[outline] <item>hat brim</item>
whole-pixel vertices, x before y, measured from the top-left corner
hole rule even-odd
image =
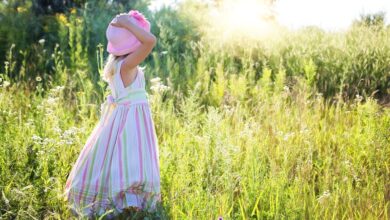
[[[137,42],[130,47],[128,48],[122,49],[118,49],[113,46],[110,42],[108,42],[107,47],[107,51],[112,54],[118,56],[120,56],[128,54],[135,51],[141,44],[138,40]]]

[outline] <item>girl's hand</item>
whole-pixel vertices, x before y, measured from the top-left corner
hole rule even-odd
[[[116,16],[116,17],[110,24],[114,26],[124,28],[130,23],[131,23],[129,14],[125,13],[121,13]]]

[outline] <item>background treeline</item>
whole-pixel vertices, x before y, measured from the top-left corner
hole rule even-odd
[[[293,31],[281,29],[273,36],[252,41],[245,38],[224,42],[209,26],[207,12],[211,9],[200,1],[184,0],[176,9],[164,8],[154,13],[148,10],[148,1],[91,1],[36,1],[9,0],[0,2],[0,219],[72,219],[72,215],[61,197],[67,177],[84,144],[100,117],[100,105],[109,91],[100,76],[107,53],[105,33],[106,27],[115,14],[134,8],[144,13],[151,22],[153,33],[159,38],[156,47],[144,63],[148,93],[159,145],[162,200],[162,207],[155,213],[128,214],[133,219],[261,219],[389,219],[390,195],[390,135],[389,81],[390,73],[390,28],[384,24],[385,15],[381,13],[361,16],[346,32],[327,32],[315,27],[308,27]]]
[[[390,81],[389,42],[389,27],[384,24],[385,14],[362,15],[347,32],[339,33],[330,33],[314,27],[309,27],[293,32],[289,31],[281,32],[278,41],[259,41],[249,47],[233,45],[237,48],[216,47],[215,43],[203,39],[199,30],[201,25],[202,10],[207,10],[203,4],[190,2],[182,3],[182,10],[165,8],[155,13],[148,10],[149,1],[22,1],[10,0],[2,3],[0,7],[0,71],[3,77],[15,83],[26,85],[33,89],[36,85],[35,77],[40,77],[44,88],[56,83],[64,83],[65,78],[76,77],[89,81],[97,88],[99,80],[99,62],[105,60],[97,59],[97,55],[107,56],[105,32],[105,28],[115,13],[122,12],[135,8],[144,13],[152,23],[152,31],[159,39],[157,47],[145,63],[150,69],[150,75],[159,76],[165,80],[169,75],[175,88],[186,86],[190,81],[197,82],[197,67],[201,57],[211,63],[206,64],[211,78],[215,77],[214,70],[218,63],[223,63],[224,69],[231,69],[230,74],[241,72],[246,64],[256,73],[249,82],[257,81],[262,74],[264,67],[270,68],[273,74],[282,69],[286,71],[287,76],[302,76],[309,78],[311,86],[327,97],[341,95],[345,98],[351,98],[357,95],[368,96],[373,95],[388,103],[388,90]],[[198,13],[191,13],[191,9],[198,10]],[[79,88],[77,83],[72,89]],[[217,51],[209,48],[219,48]]]

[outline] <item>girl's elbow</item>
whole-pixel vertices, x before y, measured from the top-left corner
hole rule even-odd
[[[155,46],[157,42],[157,39],[153,34],[148,41],[148,43],[152,45],[153,46]]]
[[[156,45],[157,41],[156,37],[154,35],[150,35],[152,36],[149,36],[142,42],[145,46],[152,47],[152,48]]]

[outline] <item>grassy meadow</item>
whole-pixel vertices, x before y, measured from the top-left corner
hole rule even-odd
[[[280,30],[276,36],[250,41],[221,42],[207,35],[201,15],[194,16],[191,12],[208,9],[192,1],[186,1],[176,10],[165,8],[153,13],[147,10],[145,1],[125,4],[119,1],[107,6],[105,1],[81,1],[61,12],[36,15],[36,6],[20,1],[0,2],[0,219],[74,219],[61,197],[67,176],[86,140],[100,116],[100,106],[109,92],[107,85],[100,77],[107,53],[106,48],[105,29],[113,14],[137,7],[150,21],[158,42],[152,53],[141,66],[145,66],[146,84],[159,144],[162,205],[156,213],[131,213],[122,219],[262,219],[390,219],[390,113],[389,104],[390,82],[390,27],[382,24],[368,24],[360,20],[346,32],[329,32],[313,27],[292,31]]]

